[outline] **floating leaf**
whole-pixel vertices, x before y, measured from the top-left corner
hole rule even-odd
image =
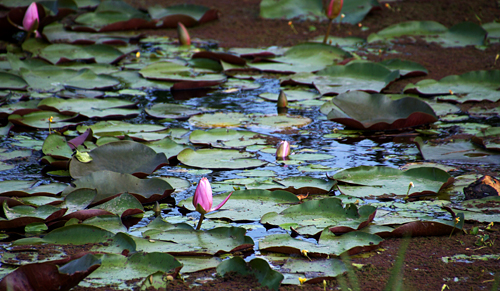
[[[4,72],[0,72],[0,89],[21,90],[25,90],[28,85],[26,81],[22,78],[16,75],[9,73]]]
[[[234,257],[230,259],[225,261],[224,261],[217,266],[217,273],[222,276],[229,272],[235,272],[242,275],[253,274],[261,285],[269,288],[277,291],[280,286],[281,282],[284,278],[284,276],[278,272],[272,269],[267,262],[263,259],[259,258],[255,258],[251,260],[248,264],[240,257]]]
[[[207,214],[206,218],[228,218],[234,221],[255,221],[260,220],[261,216],[270,211],[280,212],[285,209],[291,204],[300,202],[296,196],[289,192],[280,190],[275,191],[261,190],[255,190],[246,190],[234,191],[230,198],[226,203],[224,207],[219,211]],[[194,207],[192,207],[192,198],[188,198],[178,204],[194,211]],[[213,196],[213,205],[218,205],[227,195],[221,195]]]
[[[51,111],[37,111],[29,113],[23,115],[13,114],[9,116],[9,119],[13,124],[18,125],[36,128],[47,129],[49,128],[49,120],[51,117],[52,121],[50,123],[50,128],[56,129],[75,124],[69,121],[77,116],[77,114],[71,115],[64,115]]]
[[[266,136],[260,134],[255,132],[238,130],[229,129],[223,128],[216,128],[209,130],[205,131],[199,130],[194,130],[190,135],[190,143],[197,144],[210,145],[217,148],[243,148],[247,146],[258,144],[267,144]]]
[[[268,180],[261,182],[257,182],[249,184],[246,184],[247,189],[257,189],[280,190],[285,190],[291,192],[295,194],[325,194],[332,190],[333,186],[337,183],[335,181],[309,177],[305,176],[299,176],[295,177],[288,177],[284,179],[280,180]]]
[[[131,141],[118,141],[105,144],[94,149],[88,152],[93,161],[86,163],[82,163],[75,157],[72,158],[69,169],[70,173],[73,178],[79,178],[90,174],[97,171],[107,170],[122,173],[132,174],[141,178],[145,177],[165,165],[168,165],[168,160],[164,153],[157,153],[146,145]]]
[[[238,127],[244,123],[249,121],[249,118],[245,115],[241,113],[234,112],[226,113],[219,112],[212,114],[204,114],[192,116],[189,120],[189,123],[194,126],[203,128],[224,127]]]
[[[461,103],[469,101],[481,101],[486,100],[494,102],[500,100],[500,96],[497,90],[500,85],[500,70],[489,70],[487,71],[475,71],[467,72],[461,75],[452,75],[445,77],[438,81],[430,79],[423,80],[414,85],[409,83],[404,89],[405,93],[416,93],[424,95],[442,95],[449,94],[450,90],[454,93],[449,96],[438,97],[441,100],[447,100]]]
[[[169,103],[159,103],[154,105],[150,108],[145,109],[146,113],[156,118],[168,118],[182,120],[188,119],[190,116],[202,113],[204,110],[201,108],[196,108],[177,104]]]
[[[255,159],[253,154],[246,152],[240,152],[237,150],[215,149],[202,149],[195,151],[189,148],[186,148],[177,155],[177,159],[182,163],[188,166],[196,168],[217,169],[219,170],[224,169],[245,169],[258,167],[267,164],[267,162]]]
[[[432,167],[425,167],[415,168],[403,171],[393,168],[381,166],[360,166],[338,172],[331,177],[340,182],[352,184],[353,185],[337,185],[342,194],[358,197],[378,196],[383,195],[396,196],[405,196],[408,192],[410,196],[436,195],[439,191],[452,184],[454,179],[446,172],[438,168]],[[408,191],[411,182],[414,186]]]
[[[93,201],[93,204],[105,202],[122,193],[127,192],[135,196],[143,204],[153,202],[167,197],[174,191],[167,182],[159,178],[141,179],[138,178],[129,174],[122,174],[110,171],[99,171],[97,172],[93,172],[76,180],[61,193],[65,196],[78,189],[84,188],[95,189],[97,193]]]
[[[354,204],[349,204],[344,208],[340,199],[334,198],[326,198],[321,200],[315,200],[307,201],[299,205],[291,206],[279,213],[274,212],[270,212],[262,216],[261,223],[265,224],[278,225],[285,229],[292,228],[300,234],[317,235],[327,226],[342,226],[351,229],[360,229],[372,220],[375,215],[376,208],[368,205],[362,206],[358,209]]]
[[[370,94],[358,91],[354,91],[341,94],[332,100],[325,103],[321,108],[321,112],[328,114],[328,119],[338,122],[352,128],[360,129],[381,130],[395,129],[416,126],[434,122],[438,120],[434,112],[430,106],[424,102],[412,97],[407,97],[393,101],[385,95],[377,94],[370,95]]]
[[[428,70],[424,67],[418,63],[406,60],[396,59],[388,59],[378,63],[391,70],[399,70],[400,75],[406,77],[422,76],[428,74]]]
[[[38,105],[39,108],[46,110],[54,110],[64,114],[78,114],[91,118],[101,118],[108,117],[106,118],[114,117],[114,118],[127,116],[134,117],[140,114],[140,109],[127,109],[124,107],[135,107],[136,103],[124,100],[114,98],[98,99],[91,99],[87,98],[81,99],[65,99],[50,97],[41,101]]]
[[[190,27],[207,22],[218,19],[218,14],[219,12],[215,9],[210,9],[204,6],[199,5],[187,4],[182,4],[178,5],[173,5],[165,8],[160,6],[153,6],[148,8],[149,13],[153,19],[161,19],[161,27],[166,28],[176,28],[178,21],[187,27]]]

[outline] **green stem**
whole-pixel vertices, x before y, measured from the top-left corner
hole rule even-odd
[[[330,20],[329,23],[326,34],[325,33],[325,37],[323,41],[323,44],[327,44],[326,43],[330,33],[332,22],[332,20]]]
[[[202,223],[204,218],[204,214],[201,214],[198,224],[196,230],[200,230],[201,226]]]

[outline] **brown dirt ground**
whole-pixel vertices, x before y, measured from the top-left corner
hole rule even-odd
[[[493,290],[494,273],[499,275],[499,260],[475,261],[471,263],[443,263],[440,257],[461,254],[471,255],[492,254],[500,255],[500,225],[494,225],[494,232],[488,233],[494,245],[480,247],[475,245],[477,237],[472,235],[456,234],[452,236],[411,238],[405,257],[403,268],[403,285],[406,290],[442,290],[444,284],[448,285],[450,290]],[[298,33],[294,33],[286,20],[266,20],[259,18],[259,0],[189,0],[185,1],[177,0],[162,1],[154,0],[125,0],[136,7],[143,8],[154,4],[169,5],[183,3],[199,4],[218,9],[220,13],[219,20],[189,29],[192,37],[207,40],[214,40],[222,47],[249,47],[290,46],[323,34],[326,29],[326,22],[308,21],[292,21]],[[477,23],[485,23],[500,19],[500,2],[493,0],[407,0],[396,2],[390,2],[390,9],[384,6],[368,14],[362,24],[370,30],[362,31],[359,26],[342,24],[340,30],[334,29],[332,34],[339,36],[352,36],[367,37],[370,33],[379,31],[389,25],[409,20],[433,20],[450,27],[465,20]],[[389,54],[382,52],[378,55],[369,55],[368,60],[377,61],[395,57],[420,63],[429,70],[429,76],[404,78],[393,83],[384,92],[389,93],[400,93],[406,84],[413,83],[425,78],[439,79],[451,74],[460,74],[470,71],[500,69],[500,61],[494,62],[496,54],[500,53],[500,44],[492,45],[483,51],[472,47],[443,49],[438,45],[417,41],[403,40],[393,45],[397,54]],[[353,257],[353,262],[366,265],[355,273],[357,281],[362,290],[382,290],[387,282],[402,239],[385,239],[381,245],[382,249],[367,257]],[[231,275],[221,279],[214,276],[215,270],[192,274],[183,281],[177,279],[169,286],[168,290],[264,290],[254,278]],[[282,286],[279,290],[323,290],[322,283],[300,286]],[[144,34],[176,37],[176,30],[147,30]],[[214,277],[214,280],[194,288],[189,287],[194,280],[205,276]],[[91,288],[75,287],[74,291],[95,290],[116,290],[112,288]],[[327,290],[335,290],[338,286],[336,281],[329,281]],[[465,228],[469,230],[474,226],[486,227],[481,224],[466,224]],[[311,25],[317,27],[316,31],[308,31]]]

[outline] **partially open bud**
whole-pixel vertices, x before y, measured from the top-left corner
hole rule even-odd
[[[193,205],[195,208],[201,215],[198,225],[196,229],[199,230],[205,214],[209,212],[217,210],[221,208],[225,204],[232,194],[232,192],[218,205],[214,208],[211,207],[213,202],[212,197],[212,189],[210,184],[207,178],[203,177],[199,182],[195,191],[193,199]]]
[[[276,159],[279,160],[283,160],[287,158],[290,153],[290,144],[286,141],[281,141],[278,146],[277,148],[276,155]]]
[[[179,42],[182,45],[187,45],[187,46],[191,45],[191,40],[188,32],[186,28],[182,23],[178,22],[177,30]]]
[[[326,16],[331,20],[335,19],[340,13],[342,9],[343,4],[343,0],[330,0],[328,7],[326,11]]]
[[[286,95],[283,90],[280,90],[279,96],[277,102],[277,106],[278,108],[283,107],[287,107],[288,105],[288,103]]]

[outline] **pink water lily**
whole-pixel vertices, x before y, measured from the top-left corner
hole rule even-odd
[[[23,29],[29,33],[35,32],[36,33],[36,37],[41,37],[40,33],[37,31],[39,26],[39,15],[37,5],[35,2],[32,2],[26,11],[23,20]]]
[[[207,178],[203,177],[199,182],[195,191],[193,199],[193,205],[196,209],[201,215],[200,220],[196,229],[199,230],[205,214],[209,212],[217,210],[221,208],[225,204],[232,194],[232,192],[218,205],[212,209],[212,202],[213,204],[212,195],[212,189],[210,184]]]
[[[326,16],[330,19],[335,19],[340,13],[342,9],[343,4],[343,0],[331,0],[326,11]]]
[[[276,159],[281,160],[283,160],[287,158],[290,153],[290,144],[286,141],[281,141],[278,145],[276,153]]]

